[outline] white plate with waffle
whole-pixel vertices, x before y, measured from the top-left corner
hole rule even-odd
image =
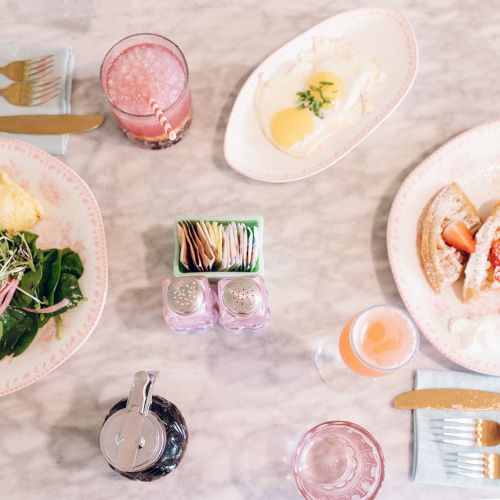
[[[387,240],[390,264],[398,289],[407,308],[423,333],[437,350],[456,363],[470,370],[500,376],[500,287],[464,300],[464,285],[463,270],[459,279],[451,278],[454,283],[443,286],[441,291],[437,292],[426,275],[421,255],[422,221],[431,201],[441,189],[454,183],[458,184],[477,211],[483,223],[492,213],[495,203],[500,201],[500,120],[473,128],[461,134],[436,151],[411,172],[400,187],[392,206],[388,221]],[[481,324],[481,336],[475,327],[473,335],[462,329],[463,324],[470,329]],[[483,246],[476,241],[476,250]],[[476,240],[481,236],[476,232]]]

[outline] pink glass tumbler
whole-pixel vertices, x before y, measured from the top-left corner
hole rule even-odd
[[[189,85],[189,74],[186,59],[178,46],[167,38],[154,34],[143,33],[126,37],[114,45],[105,56],[100,69],[100,79],[102,88],[114,115],[124,133],[133,143],[151,149],[160,149],[168,147],[180,141],[191,122],[192,110],[191,93]],[[151,99],[155,101],[168,123],[168,133],[160,123],[152,108]]]
[[[309,430],[301,439],[297,447],[293,461],[293,472],[298,489],[304,498],[308,500],[350,500],[354,498],[361,500],[366,500],[375,498],[384,479],[384,457],[380,446],[373,436],[357,424],[344,421],[330,421],[318,425]]]

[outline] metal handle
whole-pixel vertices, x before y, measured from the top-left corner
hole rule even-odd
[[[140,371],[134,375],[134,382],[127,403],[126,409],[129,411],[137,411],[142,415],[146,415],[149,411],[152,399],[152,390],[158,371],[152,371],[148,372]]]
[[[152,400],[152,390],[158,371],[145,372],[141,371],[135,374],[134,381],[127,403],[126,410],[120,435],[116,464],[118,469],[124,471],[132,471],[135,464],[138,450],[144,445],[144,440],[142,437],[142,429],[143,419],[149,412]]]

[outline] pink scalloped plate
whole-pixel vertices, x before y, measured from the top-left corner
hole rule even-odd
[[[8,357],[0,361],[0,396],[15,392],[43,378],[69,358],[91,335],[103,310],[107,289],[107,261],[104,228],[98,204],[88,186],[75,172],[53,156],[25,142],[9,139],[0,139],[0,167],[16,182],[35,196],[42,204],[45,218],[31,230],[39,236],[39,247],[70,247],[80,254],[85,267],[80,283],[83,293],[87,299],[76,308],[63,315],[62,339],[56,339],[55,327],[52,321],[39,331],[34,341],[24,353],[17,357]]]
[[[499,341],[492,346],[478,337],[469,345],[463,342],[461,336],[450,332],[449,327],[451,319],[500,313],[500,291],[492,292],[467,305],[461,299],[463,284],[461,280],[439,294],[435,293],[427,281],[420,261],[417,230],[423,209],[437,191],[452,182],[457,182],[477,208],[484,221],[494,201],[500,199],[500,121],[494,121],[471,129],[459,135],[440,148],[413,170],[402,184],[393,203],[388,221],[387,240],[390,264],[398,289],[406,306],[422,332],[436,349],[449,359],[464,367],[477,372],[500,376],[500,332],[496,332]]]

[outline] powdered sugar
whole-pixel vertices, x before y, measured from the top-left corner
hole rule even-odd
[[[431,202],[424,216],[424,230],[421,237],[429,239],[425,242],[430,254],[423,257],[425,270],[432,284],[439,284],[440,290],[446,285],[454,282],[459,279],[465,262],[464,255],[458,250],[446,244],[442,237],[442,233],[447,224],[454,221],[462,221],[474,235],[481,222],[472,206],[457,184],[453,183],[440,191]]]
[[[490,271],[492,275],[492,267],[489,261],[489,253],[493,240],[500,238],[500,206],[499,204],[490,217],[485,222],[476,234],[476,251],[470,257],[465,272],[466,277],[464,285],[466,289],[470,289],[473,293],[478,292],[484,287],[488,286],[489,277]],[[494,277],[491,284],[494,285]]]

